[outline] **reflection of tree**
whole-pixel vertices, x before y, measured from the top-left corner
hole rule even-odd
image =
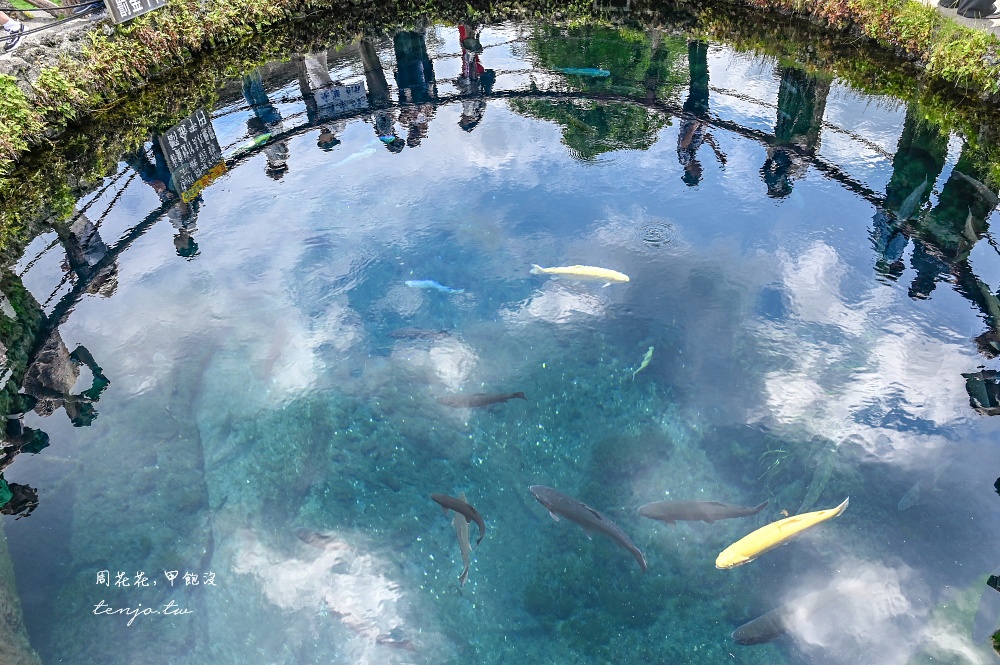
[[[572,88],[590,92],[603,91],[640,96],[646,96],[648,86],[654,81],[657,97],[663,99],[686,85],[686,73],[682,58],[687,51],[687,40],[676,37],[668,37],[657,32],[647,33],[625,28],[611,28],[599,26],[562,29],[556,26],[539,27],[527,45],[538,65],[549,70],[601,68],[610,72],[610,76],[596,77],[569,74],[565,75]]]
[[[666,116],[641,106],[624,103],[607,103],[588,100],[511,100],[511,108],[520,114],[553,121],[563,127],[563,141],[578,159],[590,160],[603,153],[624,149],[646,150],[655,143],[658,133],[666,124]]]
[[[375,45],[371,38],[365,37],[359,42],[359,49],[366,79],[369,105],[373,108],[373,122],[375,133],[390,152],[399,153],[405,146],[405,141],[397,136],[395,128],[395,118],[391,106],[390,91],[383,67]]]
[[[684,39],[626,29],[615,29],[604,27],[582,27],[565,30],[555,27],[539,27],[528,46],[538,64],[546,69],[591,70],[603,69],[608,75],[561,74],[569,86],[591,94],[607,93],[651,102],[677,97],[687,81],[683,58],[687,51],[687,43]],[[604,102],[592,100],[514,100],[510,105],[518,113],[555,122],[563,127],[564,142],[578,158],[588,160],[606,152],[622,149],[647,149],[655,142],[658,132],[667,124],[667,117],[653,109],[620,102]]]

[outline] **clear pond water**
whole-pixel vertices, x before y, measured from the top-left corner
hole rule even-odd
[[[271,64],[227,85],[208,114],[229,169],[187,205],[172,194],[157,137],[120,161],[119,174],[79,202],[74,237],[38,236],[12,271],[45,313],[66,313],[24,389],[40,399],[22,425],[48,435],[49,447],[6,468],[7,482],[36,489],[39,503],[28,519],[4,519],[28,634],[46,664],[547,663],[988,663],[1000,600],[986,579],[1000,567],[995,358],[998,352],[1000,256],[989,230],[998,199],[977,167],[977,146],[942,132],[898,100],[867,97],[834,80],[725,47],[652,31],[529,24],[427,27]],[[749,532],[787,516],[836,507],[849,496],[847,511],[741,567],[716,569],[716,555]],[[555,523],[527,488],[537,483],[572,495],[616,523],[646,556],[646,574],[627,550],[564,519]],[[754,516],[670,525],[637,514],[642,504],[672,499],[768,505]],[[453,521],[429,496],[465,494],[485,520],[485,536],[472,553],[467,583]],[[733,630],[791,601],[770,642],[738,645]],[[597,266],[627,274],[628,282],[585,281],[532,272],[532,266]],[[518,393],[526,397],[479,408],[454,407],[438,397]]]

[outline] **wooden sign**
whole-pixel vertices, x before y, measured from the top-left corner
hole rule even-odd
[[[222,153],[209,116],[204,109],[198,109],[195,113],[163,133],[160,137],[159,141],[172,177],[171,182],[173,190],[186,202],[193,200],[208,184],[226,172],[226,168]]]

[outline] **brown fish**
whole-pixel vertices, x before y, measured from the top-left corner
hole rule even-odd
[[[476,542],[477,546],[483,538],[485,531],[485,524],[483,519],[476,509],[463,500],[446,495],[440,494],[432,494],[430,498],[441,505],[445,514],[451,509],[465,517],[467,523],[475,521],[479,529],[479,536]]]
[[[475,408],[488,406],[493,404],[506,402],[511,399],[518,398],[526,401],[526,397],[522,391],[508,394],[491,394],[477,393],[469,395],[449,395],[438,397],[436,401],[445,405],[456,408]]]
[[[469,523],[461,513],[456,512],[452,522],[456,532],[457,539],[459,544],[464,567],[463,571],[459,578],[460,586],[463,586],[467,579],[470,565],[470,556],[471,548],[469,536]],[[464,492],[459,494],[458,499],[464,502],[467,500]]]
[[[593,531],[606,536],[631,553],[635,557],[644,573],[647,569],[647,564],[642,553],[622,530],[604,515],[576,499],[549,487],[538,485],[533,485],[528,488],[538,501],[548,509],[552,518],[558,521],[560,516],[564,517],[582,527],[589,539]]]
[[[768,500],[754,507],[744,507],[713,501],[681,501],[662,501],[645,504],[638,509],[639,515],[673,525],[678,521],[701,521],[711,524],[718,520],[755,515],[764,509],[768,504]]]

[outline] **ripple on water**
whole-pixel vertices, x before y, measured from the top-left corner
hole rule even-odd
[[[676,236],[676,227],[669,222],[653,220],[645,222],[638,228],[636,232],[639,239],[645,247],[656,249],[672,244]]]

